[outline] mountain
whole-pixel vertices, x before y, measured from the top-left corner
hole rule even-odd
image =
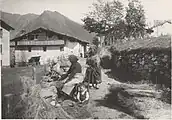
[[[28,14],[24,15],[14,14],[3,12],[1,12],[1,19],[5,21],[6,21],[6,23],[10,25],[15,29],[12,33],[11,39],[12,38],[18,37],[18,36],[21,30],[25,30],[26,33],[28,33],[39,28],[42,28],[50,30],[54,32],[62,34],[76,38],[82,41],[91,41],[93,36],[92,34],[91,34],[82,27],[82,25],[71,20],[65,16],[56,11],[52,12],[53,11],[45,11],[40,15],[32,14]]]
[[[15,30],[11,32],[11,38],[15,38],[14,37],[17,33],[23,29],[23,27],[24,27],[31,21],[39,16],[40,15],[32,14],[27,14],[23,15],[17,14],[13,14],[1,11],[0,12],[1,19],[14,28]]]

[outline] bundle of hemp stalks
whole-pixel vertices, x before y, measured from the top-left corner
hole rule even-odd
[[[23,84],[24,89],[24,93],[21,95],[22,97],[24,108],[24,113],[22,118],[29,119],[68,119],[73,118],[66,112],[65,112],[61,106],[53,106],[45,99],[41,97],[40,96],[41,89],[44,89],[41,86],[41,84],[34,85],[32,84],[27,84],[26,86],[26,83],[32,83],[33,80],[28,78],[22,77],[21,80]],[[27,82],[25,81],[26,79],[27,81]]]

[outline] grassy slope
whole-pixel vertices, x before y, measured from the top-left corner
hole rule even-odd
[[[4,95],[10,93],[14,94],[14,96],[11,104],[15,106],[16,104],[20,99],[20,94],[21,94],[23,90],[21,81],[20,80],[20,76],[23,76],[32,77],[32,68],[30,67],[21,67],[19,68],[2,68],[2,72],[1,77],[2,83],[1,87],[2,93],[1,92],[2,102],[2,107],[3,105],[2,111],[4,111],[4,107],[6,104],[6,102],[4,98]],[[37,81],[39,82],[41,80],[41,76],[44,74],[44,70],[42,66],[40,67],[35,68],[37,69]]]
[[[128,41],[125,43],[119,43],[114,46],[118,49],[117,50],[121,51],[126,50],[140,49],[138,48],[144,49],[148,49],[155,48],[160,49],[171,48],[171,37],[169,36],[162,36],[158,37],[154,37],[149,39],[141,39]]]

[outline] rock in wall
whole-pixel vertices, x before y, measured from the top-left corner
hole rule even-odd
[[[120,73],[124,76],[126,74],[130,74],[131,77],[132,75],[132,81],[149,80],[154,83],[159,84],[163,84],[169,87],[170,85],[171,87],[171,50],[169,49],[158,49],[152,48],[154,49],[139,49],[127,51],[113,51],[111,61],[113,64],[111,68],[112,69],[119,72]],[[125,78],[128,79],[128,77]]]

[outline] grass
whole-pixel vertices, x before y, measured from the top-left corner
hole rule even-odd
[[[15,106],[20,100],[21,99],[20,96],[23,91],[23,89],[22,84],[20,80],[20,76],[23,76],[32,77],[32,67],[20,67],[16,68],[2,68],[1,80],[2,80],[1,90],[2,90],[1,96],[2,100],[2,116],[4,119],[6,105],[6,101],[4,97],[5,93],[6,94],[12,93],[14,95],[13,98],[13,99],[10,104]],[[36,73],[37,83],[41,80],[41,78],[44,73],[44,71],[43,66],[38,66],[37,68],[36,66],[37,75]]]
[[[1,77],[2,83],[1,87],[2,91],[1,95],[2,101],[2,118],[6,118],[9,116],[5,116],[5,111],[7,104],[5,99],[4,96],[6,94],[12,93],[14,96],[13,95],[13,100],[9,101],[11,102],[10,104],[14,107],[21,99],[20,95],[23,93],[23,89],[22,84],[20,78],[20,76],[24,76],[32,78],[32,67],[19,67],[15,68],[2,68],[2,72]],[[44,74],[44,67],[42,66],[37,66],[36,69],[36,77],[37,83],[39,83],[41,79]],[[84,65],[85,63],[85,59],[79,59],[79,62]],[[15,118],[19,118],[16,116],[12,116],[13,120]],[[82,67],[84,67],[83,65]]]

